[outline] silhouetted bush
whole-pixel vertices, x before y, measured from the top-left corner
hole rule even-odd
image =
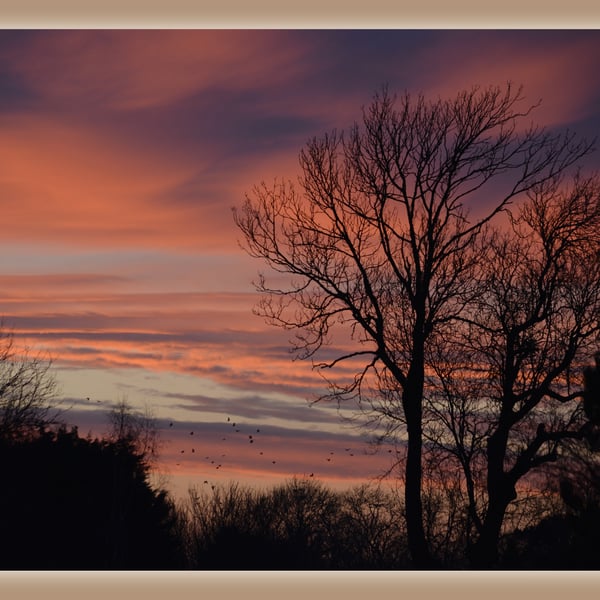
[[[226,487],[216,486],[213,491],[192,489],[188,503],[182,509],[186,516],[186,544],[188,563],[192,568],[207,569],[379,569],[402,568],[408,566],[404,531],[401,527],[401,509],[395,497],[380,490],[366,486],[342,493],[337,493],[314,481],[294,479],[267,491],[244,488],[234,483]]]
[[[140,569],[175,568],[183,566],[175,533],[176,513],[166,492],[152,489],[148,482],[148,470],[141,456],[128,444],[79,437],[77,430],[63,427],[56,431],[44,430],[35,435],[15,440],[0,439],[0,569]]]
[[[569,514],[552,516],[542,520],[538,525],[505,536],[499,567],[505,569],[546,570],[577,570],[592,569],[596,570],[600,568],[600,547],[598,543],[600,531],[600,510],[594,513],[578,517]]]

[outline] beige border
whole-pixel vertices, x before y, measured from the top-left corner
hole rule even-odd
[[[81,0],[5,0],[0,3],[0,25],[5,28],[148,28],[376,28],[595,28],[600,24],[600,4],[592,0],[505,0],[501,2],[480,2],[473,0],[373,0],[305,0],[293,4],[276,0],[153,0],[96,0],[86,2]]]
[[[363,600],[373,596],[411,599],[476,600],[492,598],[502,600],[573,597],[579,600],[595,600],[598,595],[600,577],[597,572],[571,572],[556,571],[537,574],[529,572],[404,572],[374,571],[356,572],[291,571],[275,572],[227,571],[187,572],[8,572],[0,575],[0,595],[4,598],[41,598],[56,600],[113,600],[141,598],[186,600],[234,598],[238,599],[332,600],[337,597]]]
[[[395,2],[391,0],[336,0],[307,0],[291,6],[278,0],[223,0],[217,1],[171,0],[165,3],[154,0],[95,0],[93,5],[77,0],[11,0],[0,5],[0,25],[4,28],[360,28],[597,28],[600,24],[600,5],[592,0],[550,0],[525,3],[521,0],[507,0],[490,5],[470,0],[428,0]],[[600,586],[600,572],[498,572],[476,573],[444,572],[226,572],[8,572],[0,573],[0,598],[39,598],[69,600],[99,600],[127,598],[195,600],[199,598],[224,598],[306,600],[338,597],[364,599],[374,594],[406,598],[442,598],[446,600],[497,599],[504,600],[576,597],[580,600],[596,599]]]

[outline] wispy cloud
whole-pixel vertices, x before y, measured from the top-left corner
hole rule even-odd
[[[460,31],[446,32],[439,36],[421,56],[429,68],[421,70],[415,82],[425,93],[443,96],[452,96],[458,90],[477,86],[503,85],[510,80],[516,87],[523,85],[523,92],[526,99],[523,107],[543,101],[540,106],[531,116],[531,120],[548,127],[571,126],[592,115],[597,115],[598,89],[593,75],[600,67],[599,40],[595,32],[555,31],[515,31],[499,33],[476,31]]]

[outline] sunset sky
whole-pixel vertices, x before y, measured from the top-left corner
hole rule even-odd
[[[393,91],[448,96],[474,85],[522,84],[529,103],[543,102],[532,118],[548,128],[570,129],[592,139],[600,133],[600,31],[287,30],[21,31],[0,31],[0,200],[2,224],[0,243],[0,315],[19,343],[52,355],[68,422],[79,425],[81,434],[106,432],[109,405],[124,398],[135,408],[149,407],[162,430],[161,470],[178,493],[191,484],[232,480],[268,484],[312,473],[322,481],[342,486],[366,481],[390,465],[389,447],[373,455],[360,431],[342,424],[335,406],[309,403],[325,390],[321,379],[305,361],[292,362],[287,333],[270,327],[251,312],[258,299],[251,282],[265,265],[243,254],[231,210],[256,183],[298,176],[298,152],[311,136],[350,126],[384,83]],[[597,152],[586,161],[592,168],[600,164]]]

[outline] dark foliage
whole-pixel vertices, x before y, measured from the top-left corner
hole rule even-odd
[[[585,387],[583,399],[585,413],[590,422],[596,425],[600,424],[600,352],[595,354],[595,367],[589,366],[584,370],[584,381]]]
[[[174,530],[175,512],[165,492],[153,490],[147,479],[147,466],[129,443],[81,438],[76,430],[63,427],[56,431],[46,430],[14,440],[0,439],[0,569],[135,569],[178,568],[181,564]]]
[[[334,569],[400,569],[409,567],[405,532],[401,526],[402,518],[395,512],[402,511],[397,498],[378,489],[363,487],[343,493],[336,493],[316,482],[294,479],[269,491],[244,489],[235,484],[224,488],[218,487],[211,493],[202,493],[192,490],[187,508],[186,543],[189,567],[202,569],[307,570]]]
[[[600,568],[600,546],[598,542],[600,531],[600,511],[596,510],[585,515],[554,515],[543,520],[536,526],[506,536],[503,542],[504,548],[499,566],[503,569],[518,570],[596,570]]]

